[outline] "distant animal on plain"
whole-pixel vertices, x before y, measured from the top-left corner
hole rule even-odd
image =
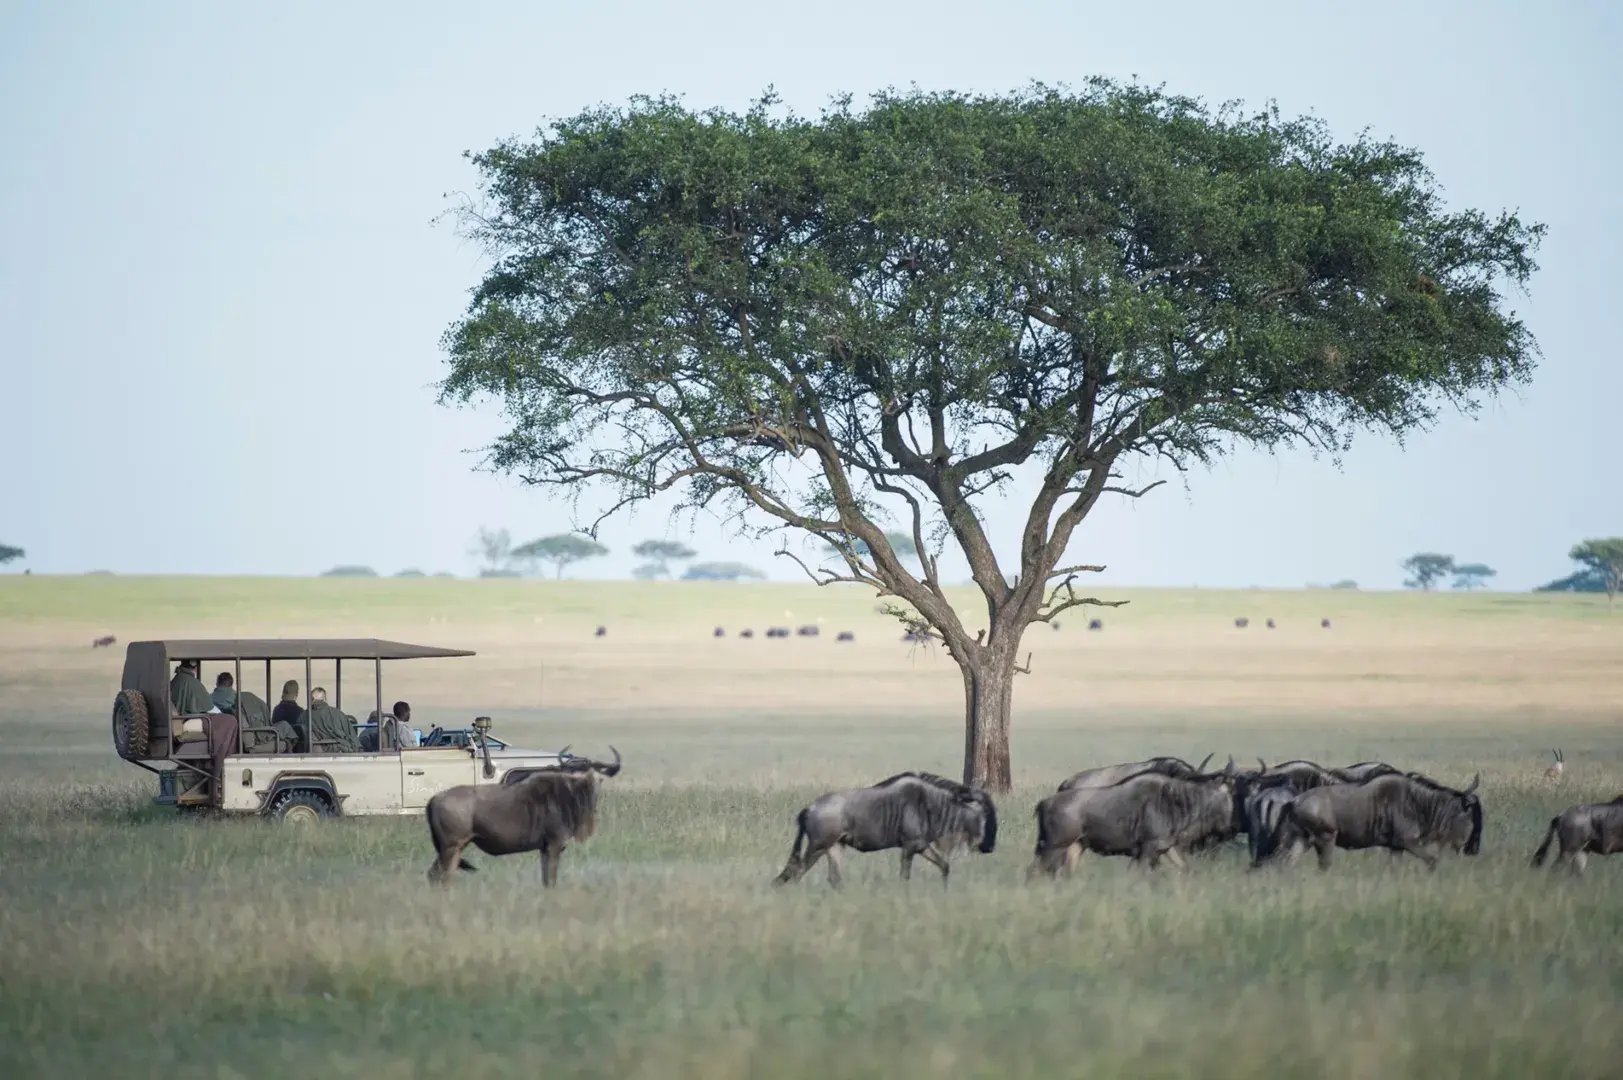
[[[1330,629],[1332,624],[1330,618],[1321,618],[1321,622],[1320,624],[1322,629]]]
[[[1239,617],[1234,619],[1234,627],[1242,629],[1247,628],[1249,624],[1249,619],[1246,617]]]
[[[928,644],[932,639],[930,633],[926,630],[909,630],[904,632],[901,639],[904,642],[919,644]]]
[[[602,637],[606,636],[607,632],[606,626],[600,625],[596,627],[595,636],[598,637]]]
[[[102,648],[112,646],[116,644],[116,638],[112,635],[107,635],[93,639],[92,648]]]
[[[1090,620],[1087,628],[1090,631],[1102,631],[1103,627],[1102,619],[1095,618]]]
[[[809,637],[815,637],[820,635],[820,626],[809,624],[798,627],[796,631],[796,636]]]
[[[445,885],[456,868],[471,872],[477,869],[462,858],[462,850],[471,843],[487,854],[498,855],[539,851],[544,887],[555,886],[561,856],[568,844],[589,839],[595,831],[595,814],[600,778],[616,776],[621,768],[620,753],[612,747],[612,765],[577,757],[566,759],[560,767],[541,769],[516,782],[497,785],[458,785],[435,794],[427,804],[426,815],[437,857],[428,874],[430,882]]]
[[[903,772],[869,787],[830,793],[815,800],[796,816],[797,831],[788,860],[774,885],[796,882],[821,858],[827,856],[830,886],[840,887],[843,848],[866,852],[900,848],[901,879],[910,880],[912,859],[917,855],[938,868],[944,886],[949,876],[948,856],[957,848],[974,846],[982,853],[991,853],[996,845],[997,819],[994,803],[984,791],[926,772]]]
[[[767,638],[781,638],[786,639],[791,636],[789,629],[785,627],[771,627],[766,632]]]
[[[1567,863],[1575,875],[1583,873],[1588,854],[1606,855],[1623,852],[1623,794],[1608,803],[1572,806],[1551,820],[1547,833],[1532,858],[1532,865],[1537,868],[1543,865],[1552,842],[1559,841],[1559,851],[1551,868]]]
[[[1271,629],[1276,629],[1276,623],[1274,619],[1270,617],[1266,621],[1266,628]]]
[[[718,626],[713,629],[713,637],[720,638],[725,636],[725,631],[723,627]]]
[[[854,632],[848,630],[839,632],[836,638],[837,642],[854,642],[855,638]]]
[[[738,637],[747,639],[754,637],[754,630],[747,628],[741,631],[740,631]]]
[[[1546,780],[1558,781],[1562,778],[1564,771],[1564,755],[1560,749],[1551,749],[1555,759],[1552,765],[1545,770],[1544,776]]]

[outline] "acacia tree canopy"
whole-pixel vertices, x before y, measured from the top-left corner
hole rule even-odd
[[[1598,578],[1611,604],[1619,591],[1623,591],[1623,536],[1586,540],[1574,546],[1569,553],[1569,557],[1576,561],[1594,578]]]
[[[560,578],[565,567],[574,562],[607,554],[608,549],[591,538],[570,533],[566,533],[540,538],[511,549],[511,559],[523,562],[535,561],[550,562],[556,566],[556,576]]]
[[[766,99],[745,113],[691,110],[666,97],[595,109],[473,156],[484,187],[461,221],[494,261],[444,342],[450,361],[444,400],[500,399],[510,426],[490,448],[491,463],[536,484],[599,488],[612,511],[673,489],[685,508],[729,506],[746,526],[803,530],[835,546],[842,566],[813,576],[868,584],[931,627],[964,671],[967,781],[1002,789],[1009,785],[1008,722],[1018,645],[1027,626],[1085,602],[1063,557],[1077,527],[1107,493],[1138,494],[1115,481],[1135,459],[1188,468],[1238,444],[1342,452],[1360,428],[1398,436],[1530,376],[1537,344],[1500,294],[1528,280],[1541,227],[1507,214],[1448,209],[1417,151],[1365,136],[1338,144],[1320,121],[1204,104],[1149,88],[1095,81],[1076,91],[1036,87],[1013,94],[883,93],[864,109],[843,98],[815,119],[790,115]],[[988,539],[981,514],[1016,468],[1041,477],[1007,570]],[[960,611],[948,600],[933,552],[950,539],[967,560],[982,602]],[[915,573],[885,536],[883,522],[901,519],[919,554]]]
[[[24,549],[4,544],[0,544],[0,564],[4,564],[15,560],[24,557],[26,553]]]

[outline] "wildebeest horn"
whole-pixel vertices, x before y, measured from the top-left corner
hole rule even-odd
[[[1210,752],[1202,760],[1195,770],[1198,773],[1202,772],[1212,756],[1214,756]]]
[[[1480,784],[1480,773],[1477,773],[1468,787],[1462,794],[1468,795],[1474,792]]]
[[[1265,773],[1268,768],[1265,761],[1260,756],[1257,758],[1259,765],[1259,770]]]
[[[621,765],[621,756],[618,750],[610,744],[611,751],[614,755],[614,761],[612,765],[605,765],[601,763],[594,762],[593,767],[603,775],[610,777],[614,776],[620,771]]]

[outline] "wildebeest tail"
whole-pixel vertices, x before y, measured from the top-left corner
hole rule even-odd
[[[1035,810],[1035,814],[1037,826],[1037,834],[1034,854],[1040,856],[1047,850],[1049,841],[1048,821],[1044,812],[1045,808],[1044,802],[1039,802]]]
[[[1295,820],[1295,803],[1287,803],[1281,810],[1276,824],[1270,829],[1265,829],[1259,847],[1259,853],[1254,860],[1254,864],[1273,856],[1283,847],[1287,845],[1297,827]]]
[[[994,851],[996,843],[998,828],[997,816],[994,804],[990,796],[982,793],[980,801],[984,809],[984,816],[983,833],[979,849],[980,853],[990,853]]]
[[[782,884],[789,881],[794,877],[795,871],[801,862],[805,843],[807,839],[807,816],[810,809],[802,809],[796,817],[797,831],[793,842],[789,859],[784,869],[774,881],[774,884]]]
[[[1550,847],[1557,835],[1560,818],[1556,817],[1551,819],[1548,830],[1542,842],[1533,855],[1531,862],[1533,867],[1541,867],[1544,863]]]

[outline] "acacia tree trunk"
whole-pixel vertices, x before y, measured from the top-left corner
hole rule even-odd
[[[964,783],[995,792],[1007,792],[1011,785],[1010,725],[1015,656],[1013,649],[977,649],[970,656],[959,658],[966,692]]]

